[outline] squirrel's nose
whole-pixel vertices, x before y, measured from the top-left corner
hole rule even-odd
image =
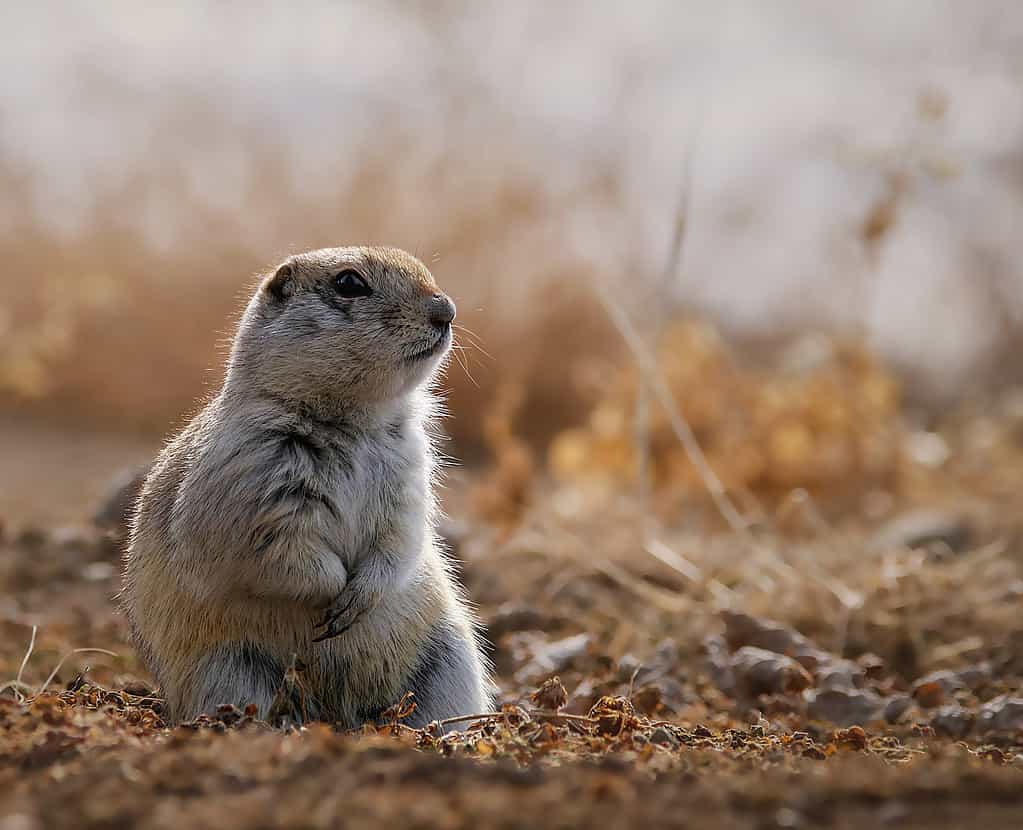
[[[454,303],[447,295],[439,293],[434,295],[429,302],[429,308],[428,312],[430,321],[436,328],[444,328],[452,323],[456,315],[456,307]]]

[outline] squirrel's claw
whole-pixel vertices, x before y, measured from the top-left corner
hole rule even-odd
[[[348,589],[328,610],[324,618],[315,625],[315,629],[324,629],[319,635],[313,638],[312,642],[317,643],[340,636],[353,626],[363,614],[364,608],[358,607],[356,594]]]

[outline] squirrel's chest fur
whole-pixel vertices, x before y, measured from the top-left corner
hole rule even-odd
[[[236,551],[240,544],[244,559],[277,558],[299,565],[309,554],[332,552],[351,570],[382,547],[400,548],[405,556],[414,557],[424,545],[431,509],[430,480],[431,449],[423,427],[413,422],[398,422],[367,430],[355,430],[292,419],[282,419],[223,425],[207,438],[205,450],[194,459],[180,486],[190,491],[189,498],[177,500],[174,513],[175,535],[189,551],[198,547],[215,561],[220,548]]]
[[[435,602],[426,586],[443,578],[432,533],[431,446],[424,425],[411,418],[380,423],[380,428],[353,430],[271,413],[232,418],[216,410],[201,414],[161,455],[144,491],[126,572],[129,617],[138,640],[152,644],[154,651],[187,659],[221,642],[236,640],[276,643],[283,653],[306,652],[322,610],[374,557],[389,556],[395,577],[383,606],[351,635],[310,651],[322,654],[366,641],[414,620],[416,629],[432,615],[425,607]],[[309,587],[306,595],[289,598],[273,592],[277,584],[289,582]]]
[[[263,440],[267,457],[263,471],[255,471],[252,499],[251,531],[254,543],[254,556],[272,546],[287,546],[300,556],[302,548],[320,548],[326,545],[350,568],[357,568],[360,561],[384,547],[400,546],[409,557],[422,547],[429,518],[429,447],[425,434],[413,425],[405,424],[364,434],[293,426],[269,431]]]

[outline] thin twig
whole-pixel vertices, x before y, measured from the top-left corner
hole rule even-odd
[[[549,720],[558,719],[593,725],[599,722],[587,716],[540,710],[532,710],[528,712],[531,718]],[[448,726],[469,721],[479,720],[502,719],[507,715],[502,712],[490,712],[449,718],[438,722],[439,727]]]
[[[704,575],[701,569],[693,563],[658,539],[654,538],[647,542],[645,548],[648,553],[692,582],[701,584],[704,580]]]
[[[682,415],[677,406],[672,393],[657,366],[656,361],[621,305],[613,300],[601,285],[596,288],[597,297],[629,348],[656,399],[668,417],[673,431],[682,445],[687,457],[701,477],[717,508],[728,524],[736,533],[752,540],[747,523],[734,504],[720,479],[710,465],[688,422]]]
[[[484,713],[460,716],[449,718],[438,722],[439,726],[443,727],[456,724],[474,720],[485,720],[499,718],[503,718],[503,713],[498,712],[494,713]]]
[[[684,156],[682,177],[671,242],[660,278],[655,285],[654,299],[651,326],[653,338],[657,338],[663,328],[667,298],[673,294],[672,283],[678,278],[689,221],[689,206],[691,187],[693,151],[690,143]],[[652,494],[650,452],[650,388],[645,376],[640,376],[634,415],[634,440],[636,445],[637,463],[638,496],[645,518],[650,515],[650,503]]]
[[[660,561],[694,583],[705,585],[718,602],[726,608],[734,605],[735,597],[735,592],[716,579],[712,578],[707,579],[700,568],[658,539],[652,538],[645,547],[646,551]]]
[[[642,599],[650,604],[670,613],[677,613],[690,610],[692,606],[691,601],[682,595],[658,588],[631,575],[624,569],[608,560],[594,563],[595,569],[609,578],[617,584],[631,591]]]
[[[599,720],[585,716],[559,712],[555,712],[540,710],[532,710],[530,713],[531,717],[542,719],[551,720],[559,719],[564,720],[592,725],[598,724]]]
[[[20,665],[18,673],[15,679],[0,684],[0,694],[10,689],[15,690],[15,696],[19,703],[24,703],[26,698],[21,691],[31,691],[31,687],[22,680],[25,669],[34,649],[37,633],[37,626],[32,626],[32,630],[29,645]]]
[[[127,695],[130,703],[152,702],[167,703],[166,699],[147,696],[136,696],[122,690],[118,690],[123,694]],[[117,690],[105,690],[108,691],[119,691]]]
[[[15,686],[20,687],[24,685],[22,681],[24,671],[34,649],[38,628],[37,626],[33,625],[31,634],[30,643],[21,663],[19,669],[15,682]]]
[[[56,676],[66,661],[76,654],[89,653],[98,653],[117,658],[120,656],[112,651],[100,648],[79,648],[71,651],[64,655],[44,682],[36,692],[37,696],[43,693]]]
[[[684,154],[679,200],[676,210],[672,239],[665,265],[662,272],[660,289],[664,291],[668,290],[670,283],[678,277],[683,259],[684,244],[689,226],[689,209],[692,187],[692,178],[695,137],[699,129],[695,125],[692,132],[694,136]]]
[[[637,665],[630,677],[627,699],[631,701],[633,697],[635,689],[635,681],[643,667],[642,665]]]

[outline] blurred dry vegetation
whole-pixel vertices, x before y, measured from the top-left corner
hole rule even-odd
[[[609,353],[608,328],[585,295],[583,264],[558,251],[544,233],[548,216],[573,209],[574,200],[613,200],[611,181],[595,181],[590,189],[554,204],[539,183],[509,172],[507,180],[453,174],[455,159],[439,159],[430,169],[409,173],[400,162],[409,153],[405,141],[374,148],[357,163],[358,174],[345,190],[299,191],[291,182],[285,160],[258,134],[232,134],[233,149],[249,172],[243,203],[258,205],[260,217],[273,216],[272,228],[250,227],[248,214],[218,209],[188,190],[184,171],[164,162],[110,191],[96,181],[88,228],[76,233],[55,232],[38,212],[28,181],[6,170],[5,189],[20,209],[0,233],[7,297],[0,321],[0,400],[5,408],[82,424],[101,424],[160,433],[190,410],[195,398],[215,387],[235,319],[258,276],[290,251],[353,242],[403,244],[429,262],[444,287],[458,300],[465,327],[463,363],[449,373],[450,408],[461,416],[448,425],[469,452],[480,445],[479,412],[493,393],[498,375],[529,383],[529,414],[548,413],[548,419],[529,417],[533,437],[543,438],[581,411],[561,394],[563,369],[583,357]],[[135,220],[155,203],[170,204],[188,244],[159,247]],[[392,229],[387,239],[380,238],[381,227]]]
[[[1023,294],[1013,249],[1023,173],[1014,109],[999,106],[1018,71],[1009,56],[1017,14],[949,10],[992,57],[990,74],[973,80],[967,63],[929,69],[930,53],[948,32],[934,22],[906,46],[923,56],[920,72],[902,74],[896,49],[883,38],[883,5],[868,12],[880,29],[858,34],[872,48],[892,49],[891,66],[858,59],[833,82],[848,93],[847,111],[824,107],[828,88],[808,86],[809,113],[793,89],[777,88],[778,103],[821,122],[808,128],[746,107],[743,82],[723,65],[731,26],[792,28],[789,17],[752,4],[720,16],[701,6],[664,17],[655,2],[625,28],[607,62],[622,74],[605,94],[576,82],[568,64],[545,73],[540,58],[521,67],[498,48],[526,36],[538,55],[559,54],[559,44],[542,39],[544,20],[494,5],[460,16],[457,4],[411,10],[390,4],[346,9],[353,22],[399,32],[384,50],[416,49],[425,66],[391,71],[392,90],[342,91],[334,109],[306,112],[318,88],[291,104],[285,77],[189,75],[135,43],[138,78],[89,51],[70,51],[56,91],[40,85],[37,108],[67,106],[70,129],[81,122],[81,150],[49,151],[53,124],[32,114],[23,134],[8,128],[0,156],[0,288],[0,405],[2,409],[164,435],[215,382],[233,320],[256,277],[291,251],[355,241],[399,245],[420,254],[459,303],[469,369],[449,373],[455,445],[464,457],[482,448],[482,413],[500,382],[521,385],[518,430],[538,446],[579,420],[594,403],[594,373],[625,354],[591,289],[606,284],[640,324],[682,312],[712,317],[731,341],[788,345],[793,330],[821,329],[864,342],[896,365],[912,399],[946,407],[962,395],[1021,380],[1016,354],[1023,331]],[[679,193],[687,195],[686,254],[667,280],[662,272]],[[770,77],[805,77],[799,45],[781,43],[760,56]],[[518,69],[549,127],[501,104]],[[855,121],[888,71],[897,79],[884,102]],[[680,71],[671,35],[702,50]],[[632,118],[660,119],[661,132],[649,133],[655,121],[606,123],[612,103]],[[50,68],[48,51],[24,39],[25,60]],[[583,67],[601,63],[582,38],[572,54]],[[971,107],[999,113],[1006,123],[970,123]],[[583,15],[587,37],[604,37],[603,17]],[[802,21],[809,33],[839,25],[823,14]],[[263,100],[257,79],[274,82],[283,101]],[[210,30],[239,23],[206,9]],[[947,261],[933,263],[913,249],[931,244]],[[267,32],[249,21],[255,59]],[[651,49],[648,63],[637,63],[629,49]],[[184,9],[166,23],[196,25]],[[495,54],[478,51],[480,38],[494,38]],[[607,129],[604,137],[585,133],[591,120]],[[974,209],[988,187],[991,211]],[[667,26],[663,37],[651,39],[651,22]],[[222,58],[193,51],[197,65]],[[373,67],[359,67],[370,82],[381,83]],[[677,358],[689,343],[663,344]],[[654,95],[675,95],[670,111]],[[282,62],[284,73],[312,71]]]

